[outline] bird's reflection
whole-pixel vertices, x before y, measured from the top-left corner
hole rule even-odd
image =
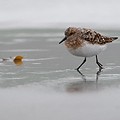
[[[97,82],[102,71],[102,69],[99,69],[96,73],[96,82]],[[76,71],[81,75],[81,76],[84,81],[87,81],[86,76],[79,70]]]
[[[96,74],[96,81],[98,81],[98,79],[102,72],[102,69],[99,69]]]
[[[90,91],[88,92],[92,91],[96,91],[98,89],[97,85],[95,81],[85,81],[87,82],[83,81],[76,81],[78,82],[73,82],[66,85],[66,91],[70,93],[77,92],[83,92]]]
[[[80,74],[83,81],[79,81],[70,83],[66,85],[66,88],[67,92],[81,92],[90,91],[94,91],[98,90],[100,86],[99,85],[97,82],[100,75],[102,71],[102,69],[99,69],[96,73],[96,80],[91,81],[87,80],[85,75],[79,70],[78,73]]]

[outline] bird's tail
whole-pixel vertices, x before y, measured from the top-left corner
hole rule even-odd
[[[114,40],[118,39],[118,37],[109,37],[113,40]]]
[[[104,37],[105,41],[104,43],[109,43],[119,38],[117,37]]]

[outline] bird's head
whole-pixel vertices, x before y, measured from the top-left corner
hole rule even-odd
[[[68,28],[67,28],[65,32],[65,37],[58,43],[60,44],[65,41],[68,37],[76,33],[79,29],[75,27],[70,27]]]

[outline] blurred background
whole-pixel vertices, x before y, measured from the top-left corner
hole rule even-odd
[[[0,0],[0,28],[10,28],[23,27],[21,28],[30,27],[66,27],[66,25],[70,26],[71,25],[78,25],[78,24],[82,27],[98,27],[102,29],[106,27],[113,28],[120,28],[120,1],[118,0],[69,0],[42,0]]]

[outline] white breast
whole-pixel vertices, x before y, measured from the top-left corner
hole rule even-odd
[[[94,44],[90,44],[87,42],[84,44],[85,45],[76,49],[70,48],[68,48],[68,51],[72,54],[76,56],[86,57],[90,57],[94,56],[98,54],[104,50],[105,50],[106,46],[104,43],[104,45]]]

